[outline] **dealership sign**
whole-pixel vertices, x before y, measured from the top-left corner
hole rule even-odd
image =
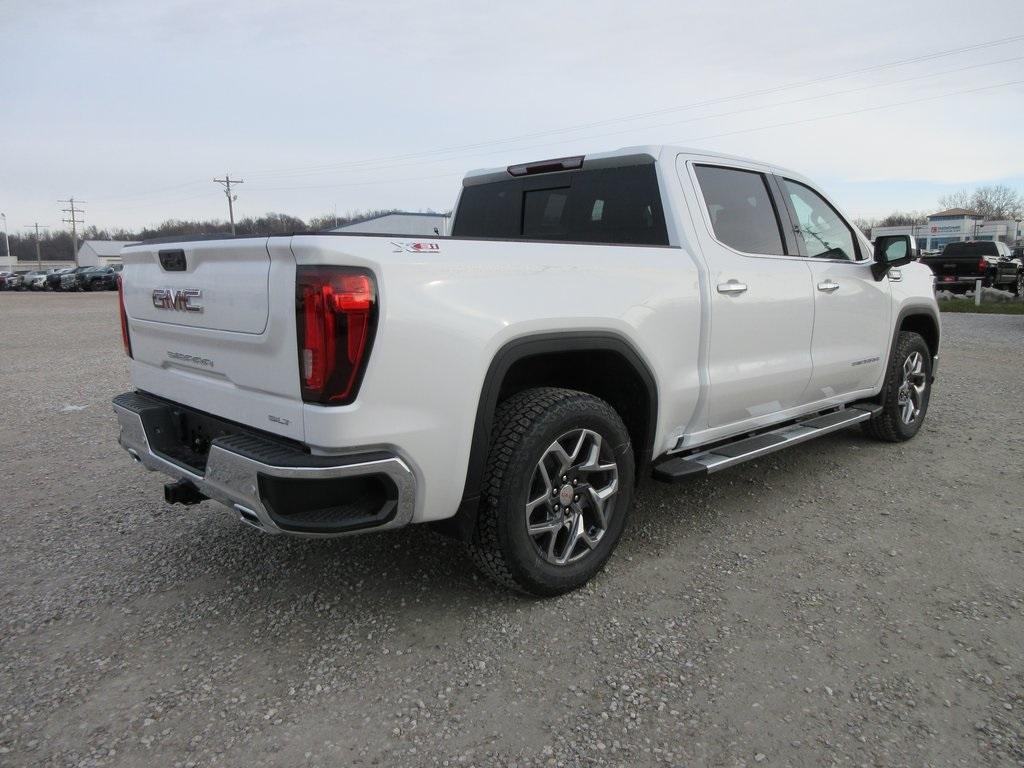
[[[959,234],[963,232],[965,228],[965,222],[956,222],[958,223],[940,224],[932,224],[930,227],[930,233],[934,235],[937,234]]]

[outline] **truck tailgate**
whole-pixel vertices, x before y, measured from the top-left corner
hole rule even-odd
[[[253,427],[301,440],[303,428],[295,329],[295,264],[287,238],[253,238],[132,246],[124,250],[124,301],[129,324],[133,361],[133,378],[138,389]]]
[[[155,323],[256,334],[262,333],[266,327],[269,313],[268,286],[270,262],[266,239],[226,240],[138,247],[133,249],[130,291],[124,295],[129,316]],[[189,297],[183,292],[200,290],[202,295]],[[153,291],[163,292],[157,297]]]

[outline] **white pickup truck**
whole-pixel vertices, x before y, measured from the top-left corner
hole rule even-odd
[[[896,442],[914,437],[925,417],[938,357],[940,327],[931,271],[911,260],[914,242],[903,235],[868,241],[821,191],[798,174],[764,163],[668,146],[639,147],[470,173],[464,180],[449,237],[427,238],[333,233],[146,243],[125,247],[121,299],[122,330],[135,390],[114,399],[123,446],[135,460],[172,478],[164,490],[168,502],[222,501],[245,522],[268,533],[331,536],[428,522],[466,541],[482,569],[505,586],[545,596],[584,584],[607,560],[623,532],[640,476],[677,483],[858,423],[873,437]]]

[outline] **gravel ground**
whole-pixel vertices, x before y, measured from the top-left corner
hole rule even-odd
[[[718,765],[1024,765],[1024,478],[1024,418],[1020,406],[1024,316],[947,316],[941,373],[924,431],[908,445],[877,445],[853,429],[684,486],[642,485],[632,526],[607,569],[584,591],[544,602],[509,596],[475,577],[459,546],[420,528],[322,543],[271,537],[242,526],[215,504],[175,509],[162,503],[162,478],[138,469],[118,447],[109,398],[129,388],[113,294],[0,294],[0,519],[5,538],[0,567],[0,764],[21,766]]]

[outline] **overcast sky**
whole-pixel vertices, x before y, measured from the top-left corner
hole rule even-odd
[[[60,227],[60,198],[84,198],[87,224],[135,227],[171,218],[226,217],[226,202],[212,176],[240,176],[236,216],[275,211],[303,216],[372,208],[448,209],[464,170],[647,143],[676,143],[749,156],[789,166],[816,179],[853,216],[881,216],[895,208],[932,211],[940,193],[996,181],[1024,190],[1024,5],[1023,0],[926,1],[632,2],[361,2],[278,0],[48,2],[44,0],[0,0],[0,205],[13,231],[32,221]]]

